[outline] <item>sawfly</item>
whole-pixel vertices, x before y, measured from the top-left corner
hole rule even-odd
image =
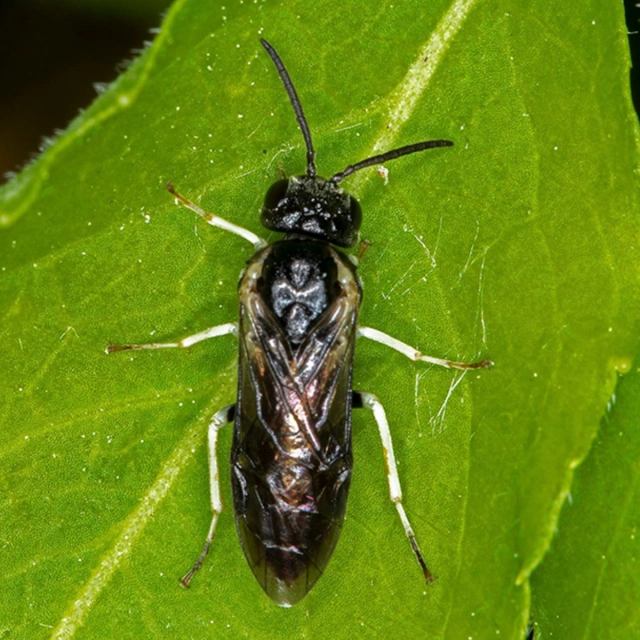
[[[212,520],[202,553],[181,582],[186,588],[208,553],[222,508],[216,448],[219,429],[229,422],[235,423],[230,460],[234,510],[238,533],[248,564],[266,594],[281,606],[292,606],[306,596],[322,574],[336,546],[344,520],[352,470],[352,408],[372,409],[380,433],[386,464],[390,496],[426,581],[433,580],[405,512],[389,427],[383,407],[373,394],[352,390],[352,365],[356,338],[362,336],[393,348],[411,359],[459,369],[489,368],[489,359],[467,364],[428,356],[376,329],[357,325],[363,290],[356,271],[357,259],[339,250],[357,245],[362,216],[359,202],[340,187],[341,182],[361,169],[424,150],[452,146],[449,140],[430,140],[409,145],[359,161],[327,179],[318,176],[310,131],[298,95],[279,55],[265,39],[260,41],[276,67],[294,111],[306,145],[306,174],[278,180],[267,191],[261,214],[262,223],[268,230],[285,233],[282,240],[269,244],[249,231],[203,210],[167,184],[176,201],[203,217],[211,225],[241,236],[256,248],[239,279],[239,321],[213,327],[173,343],[109,345],[106,353],[138,349],[186,348],[207,339],[234,333],[239,339],[238,391],[236,402],[216,413],[209,423],[208,440]]]

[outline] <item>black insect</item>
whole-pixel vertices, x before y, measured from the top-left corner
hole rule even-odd
[[[363,291],[356,270],[356,260],[332,246],[351,248],[358,242],[361,219],[360,204],[338,186],[344,179],[360,169],[423,150],[453,145],[449,140],[431,140],[410,145],[358,162],[327,180],[316,175],[315,154],[309,129],[298,96],[279,56],[269,43],[261,41],[274,63],[287,92],[305,140],[307,152],[307,174],[277,181],[267,192],[261,216],[264,227],[285,233],[284,239],[269,245],[252,233],[205,211],[167,185],[170,192],[184,205],[206,219],[208,223],[240,235],[254,245],[257,253],[249,260],[239,282],[240,322],[213,327],[175,343],[127,345],[109,345],[107,352],[189,346],[209,338],[233,333],[239,337],[238,401],[214,415],[208,430],[212,520],[203,550],[193,568],[180,581],[187,586],[207,555],[222,506],[219,486],[216,447],[218,430],[226,423],[234,421],[231,467],[235,520],[244,552],[252,571],[265,592],[279,605],[290,606],[302,600],[323,573],[338,540],[344,518],[352,470],[351,409],[364,407],[373,411],[380,432],[386,463],[390,495],[427,582],[432,579],[402,505],[402,496],[387,419],[381,403],[371,394],[352,391],[352,362],[356,337],[364,336],[384,344],[413,359],[466,370],[491,366],[490,360],[466,364],[427,356],[376,329],[356,326]]]

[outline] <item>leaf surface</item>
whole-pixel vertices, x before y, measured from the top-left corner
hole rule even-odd
[[[636,121],[629,102],[626,30],[621,7],[590,1],[577,8],[542,1],[534,13],[514,2],[355,3],[225,3],[180,0],[172,6],[152,47],[33,164],[0,191],[0,335],[0,413],[2,585],[0,620],[9,637],[292,637],[521,638],[529,616],[529,576],[546,552],[575,467],[587,453],[617,379],[635,358],[639,310]],[[258,214],[264,193],[281,168],[289,175],[304,171],[304,146],[281,83],[258,41],[263,35],[278,49],[296,85],[314,136],[320,174],[329,175],[370,154],[428,138],[451,138],[456,146],[390,161],[388,186],[371,168],[343,184],[364,206],[363,235],[372,243],[359,268],[366,291],[361,320],[433,355],[468,360],[491,356],[494,369],[465,375],[412,362],[378,344],[360,341],[355,360],[354,387],[373,392],[384,402],[393,433],[406,509],[437,582],[425,585],[388,496],[380,443],[371,414],[354,414],[355,472],[343,535],[325,575],[301,605],[282,611],[264,596],[241,555],[230,508],[223,513],[209,558],[188,592],[178,587],[178,577],[195,561],[209,524],[205,428],[212,413],[234,400],[236,346],[230,336],[191,349],[104,355],[107,343],[168,341],[235,319],[237,276],[252,250],[244,240],[211,228],[174,204],[163,187],[168,180],[207,209],[261,234]],[[222,464],[223,501],[230,506],[229,471]],[[230,428],[221,437],[220,460],[228,459]]]
[[[640,370],[636,364],[630,374],[620,381],[611,400],[611,411],[603,417],[600,430],[587,460],[577,471],[571,490],[571,499],[561,514],[558,537],[554,540],[542,566],[534,573],[532,614],[536,624],[537,638],[630,639],[638,637],[640,626],[637,603],[640,598],[640,582],[638,578],[638,529],[640,525],[639,471],[640,451],[640,434],[637,427],[640,420]]]

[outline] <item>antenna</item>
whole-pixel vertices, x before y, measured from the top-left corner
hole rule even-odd
[[[290,77],[281,59],[271,44],[262,38],[260,42],[271,58],[283,83],[297,118],[298,124],[302,132],[305,142],[307,150],[307,176],[311,178],[316,177],[315,152],[312,142],[310,130],[303,111],[302,106]]]
[[[330,182],[337,184],[350,175],[361,169],[406,155],[433,148],[453,146],[454,142],[447,140],[429,140],[408,145],[377,155],[371,157],[352,165],[347,166],[344,170],[334,175],[330,178]]]

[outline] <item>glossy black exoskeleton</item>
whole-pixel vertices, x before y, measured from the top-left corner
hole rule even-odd
[[[363,336],[385,344],[413,359],[464,369],[491,366],[488,360],[467,364],[427,356],[378,330],[356,326],[363,291],[356,273],[356,260],[333,247],[352,248],[358,241],[362,215],[359,203],[339,186],[342,180],[360,169],[418,151],[453,145],[448,140],[431,140],[407,146],[358,162],[327,180],[316,175],[315,154],[309,129],[299,100],[284,65],[271,45],[262,40],[283,81],[304,137],[307,150],[307,174],[278,181],[268,189],[262,211],[262,223],[268,229],[285,233],[284,239],[269,245],[248,231],[204,211],[167,185],[178,200],[214,225],[237,234],[253,243],[257,251],[247,264],[239,282],[240,322],[213,327],[175,343],[108,346],[107,351],[185,347],[210,338],[235,332],[239,339],[238,401],[214,415],[209,427],[211,503],[213,516],[205,547],[193,568],[181,580],[186,587],[208,553],[222,505],[219,488],[216,449],[218,428],[234,420],[231,468],[234,508],[238,532],[247,561],[265,592],[278,604],[289,607],[304,598],[322,574],[336,545],[344,518],[352,470],[351,409],[363,406],[372,410],[380,431],[387,468],[390,495],[427,582],[432,580],[402,505],[402,497],[389,429],[383,407],[372,394],[352,391],[352,363],[356,336]]]

